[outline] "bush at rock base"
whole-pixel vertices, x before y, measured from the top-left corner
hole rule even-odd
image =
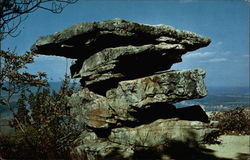
[[[232,110],[226,111],[221,111],[215,112],[210,116],[211,120],[217,121],[219,122],[218,126],[220,130],[220,134],[232,134],[234,135],[238,134],[249,135],[250,133],[250,107],[239,107],[237,108]]]

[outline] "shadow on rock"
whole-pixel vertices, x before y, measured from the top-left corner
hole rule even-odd
[[[199,143],[195,140],[197,135],[194,133],[190,131],[189,134],[189,138],[188,136],[185,140],[175,141],[170,141],[172,140],[167,141],[165,145],[163,145],[155,147],[148,147],[150,148],[140,147],[136,148],[135,153],[132,159],[139,160],[191,160],[229,160],[231,159],[215,157],[213,150],[205,148],[201,143]],[[240,155],[238,156],[244,157],[247,155]]]
[[[250,154],[240,153],[238,153],[237,158],[237,159],[242,160],[250,160]]]
[[[152,148],[145,149],[145,148],[137,150],[136,150],[134,155],[132,159],[135,160],[185,160],[229,160],[231,159],[217,157],[213,154],[214,152],[213,150],[207,149],[200,145],[191,141],[184,142],[178,141],[177,141],[169,143],[167,146],[160,146]],[[239,156],[242,157],[246,157],[243,155]]]
[[[171,142],[167,148],[165,153],[171,158],[169,159],[180,160],[184,160],[182,159],[189,160],[228,160],[230,159],[224,158],[220,158],[215,156],[213,150],[207,149],[202,146],[191,141],[184,142],[180,142],[176,141],[177,142]]]
[[[149,124],[159,119],[179,118],[180,120],[197,121],[203,122],[205,123],[209,123],[209,119],[206,113],[202,108],[200,105],[186,106],[188,107],[180,108],[176,108],[174,105],[166,103],[153,103],[155,104],[150,104],[148,108],[142,109],[137,109],[137,111],[135,107],[136,112],[132,112],[129,114],[139,121],[135,122],[130,122],[132,123],[127,122],[123,122],[124,127],[125,126],[134,127],[138,126],[142,124]]]

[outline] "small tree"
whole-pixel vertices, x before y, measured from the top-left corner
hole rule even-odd
[[[29,92],[29,97],[24,97],[20,96],[19,102],[21,110],[20,108],[16,114],[20,124],[22,121],[23,132],[17,127],[16,132],[9,136],[2,140],[0,140],[0,153],[5,149],[4,155],[2,155],[3,158],[12,159],[59,159],[57,158],[70,159],[69,149],[73,140],[81,133],[78,127],[70,115],[70,109],[67,104],[68,102],[68,98],[75,90],[75,83],[70,87],[70,82],[68,77],[66,76],[62,83],[60,90],[57,92],[51,91],[49,87],[44,87],[39,90],[35,92]],[[25,109],[23,108],[29,107],[30,113],[27,113]],[[13,123],[14,126],[19,124]]]
[[[26,103],[27,99],[25,90],[23,89],[20,94],[19,98],[17,102],[17,113],[14,113],[14,115],[19,122],[22,126],[22,128],[27,125],[30,125],[31,121],[30,122],[31,118],[29,114],[28,115],[29,111],[27,108],[27,104]],[[17,122],[15,121],[17,120],[14,120],[10,122],[10,126],[15,127],[17,130],[19,127],[19,126]]]
[[[18,128],[22,130],[24,132],[23,128],[23,124],[21,123],[17,117],[15,109],[15,104],[12,103],[18,99],[15,98],[21,94],[22,99],[23,98],[25,97],[24,93],[25,91],[29,91],[29,87],[31,86],[35,86],[39,88],[42,86],[46,86],[48,84],[46,78],[46,74],[42,72],[38,72],[37,74],[31,74],[27,72],[25,72],[26,66],[28,64],[33,62],[34,58],[34,54],[29,52],[28,52],[21,56],[9,51],[0,51],[0,57],[2,60],[2,65],[0,69],[0,92],[1,90],[0,98],[0,102],[1,106],[0,107],[7,107],[8,109],[12,114],[16,124],[17,124]],[[22,101],[20,100],[18,104],[21,106]],[[20,106],[19,109],[21,109]]]
[[[62,83],[60,90],[57,92],[53,91],[51,92],[49,88],[44,89],[40,92],[35,94],[31,94],[29,97],[29,102],[31,109],[32,125],[39,133],[36,138],[36,141],[40,147],[44,152],[44,154],[51,153],[51,151],[58,156],[69,156],[69,150],[70,144],[76,135],[78,135],[79,131],[73,119],[70,115],[70,109],[67,104],[68,104],[68,97],[73,93],[75,89],[75,85],[70,86],[69,82],[69,78],[66,76]]]

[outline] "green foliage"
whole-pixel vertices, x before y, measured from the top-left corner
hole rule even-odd
[[[74,86],[70,88],[69,85],[69,80],[66,76],[66,78],[63,82],[61,87],[58,93],[54,92],[50,93],[49,89],[44,89],[40,92],[35,95],[31,94],[29,98],[29,103],[32,111],[31,116],[33,120],[32,124],[39,132],[38,139],[41,140],[41,144],[45,144],[44,148],[50,150],[53,148],[57,150],[56,153],[59,152],[59,154],[64,153],[68,151],[68,147],[70,144],[70,138],[75,136],[77,133],[77,128],[74,122],[69,113],[71,109],[67,105],[67,98],[72,94],[74,90]]]
[[[38,136],[37,130],[30,126],[30,127],[24,127],[25,133],[20,130],[18,130],[10,135],[6,136],[1,136],[0,139],[0,153],[1,153],[0,157],[8,159],[33,159],[36,157],[40,157],[42,160],[42,154],[38,154],[40,153],[35,151],[38,149],[38,148],[35,143],[36,143],[36,139],[35,138],[37,134]],[[33,149],[33,153],[32,151]]]
[[[14,107],[12,104],[13,101],[15,101],[13,97],[16,95],[20,95],[21,97],[18,102],[19,108],[19,109],[23,111],[22,115],[26,112],[24,107],[22,108],[24,101],[25,96],[25,92],[29,91],[29,87],[32,86],[38,87],[45,86],[47,85],[46,74],[42,72],[38,72],[37,74],[32,74],[25,72],[26,66],[28,64],[33,62],[34,58],[34,53],[28,52],[23,55],[20,56],[15,53],[8,51],[0,51],[0,59],[1,57],[0,66],[0,107],[7,108],[13,115],[17,124],[19,128],[23,128],[22,127],[16,116],[17,116],[15,112]]]
[[[10,122],[11,123],[9,124],[13,127],[17,129],[18,129],[20,123],[21,126],[22,125],[27,125],[31,123],[30,120],[31,118],[28,113],[29,113],[29,110],[25,107],[27,106],[26,103],[27,99],[25,94],[25,90],[23,89],[20,94],[20,96],[17,102],[18,112],[13,115],[17,120],[18,121],[14,120]]]
[[[46,74],[43,72],[39,72],[36,74],[31,74],[27,72],[26,72],[22,69],[27,69],[26,65],[34,62],[34,53],[30,52],[25,53],[25,54],[20,56],[10,51],[2,51],[1,49],[0,54],[1,61],[0,74],[0,84],[1,90],[6,91],[10,91],[14,92],[19,91],[24,85],[35,86],[43,86],[47,84],[46,78]]]
[[[1,137],[0,144],[0,153],[4,153],[3,158],[12,159],[28,159],[26,158],[36,159],[69,158],[69,149],[70,145],[76,136],[78,135],[79,131],[69,113],[70,109],[67,105],[67,101],[68,97],[74,92],[75,86],[70,87],[69,80],[66,76],[58,93],[53,91],[52,93],[49,88],[44,88],[40,90],[35,93],[30,93],[26,99],[24,94],[21,95],[19,101],[19,107],[16,116],[23,127],[23,132],[16,126],[16,132],[6,137]],[[27,107],[29,107],[32,113],[27,113]],[[13,127],[14,126],[18,124],[13,123]]]
[[[219,122],[219,124],[218,126],[220,130],[220,134],[244,134],[249,135],[250,133],[250,111],[249,107],[240,107],[233,110],[217,112],[213,113],[212,117],[211,115],[211,120],[214,120]]]
[[[0,158],[11,159],[68,159],[69,155],[69,148],[71,143],[78,134],[79,131],[69,113],[70,109],[67,105],[68,97],[75,91],[75,83],[70,87],[69,77],[65,76],[60,89],[59,92],[51,91],[47,82],[45,73],[39,72],[36,74],[30,74],[24,71],[26,65],[33,62],[34,54],[32,53],[27,53],[21,56],[11,52],[0,51],[1,62],[0,73],[0,99],[1,107],[6,107],[11,111],[13,119],[10,123],[15,129],[15,132],[7,136],[0,136]],[[17,104],[18,109],[16,112],[12,103],[14,95],[20,95]],[[36,87],[36,91],[31,91],[30,88],[32,86]]]
[[[25,54],[20,56],[13,52],[9,51],[2,51],[1,49],[0,54],[0,106],[2,110],[8,109],[12,114],[14,118],[14,121],[12,121],[12,125],[19,128],[24,132],[23,123],[28,123],[27,111],[24,105],[25,101],[25,92],[29,92],[29,87],[34,86],[36,87],[47,86],[46,74],[42,72],[38,72],[37,74],[30,74],[23,69],[27,69],[26,65],[33,62],[34,58],[34,53],[30,52],[25,53]],[[17,115],[12,102],[15,101],[14,97],[18,95],[22,96],[21,97],[18,102],[19,115]],[[21,114],[27,114],[25,116]],[[24,121],[20,122],[19,120]]]

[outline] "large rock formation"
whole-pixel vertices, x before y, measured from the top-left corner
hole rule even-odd
[[[39,38],[36,43],[32,46],[32,51],[39,54],[63,56],[70,58],[77,59],[76,63],[71,66],[71,73],[73,78],[81,78],[82,89],[70,97],[68,105],[71,107],[71,114],[80,126],[86,126],[86,131],[85,129],[72,145],[72,156],[82,158],[86,155],[88,159],[102,159],[112,156],[115,152],[122,158],[133,157],[134,152],[136,147],[153,147],[166,144],[172,141],[183,141],[191,136],[198,142],[204,141],[209,134],[215,130],[214,126],[209,123],[208,117],[200,105],[183,108],[175,108],[174,103],[186,100],[201,98],[207,95],[207,91],[203,80],[205,76],[205,71],[199,69],[176,71],[167,71],[174,63],[181,62],[181,56],[187,52],[206,46],[210,43],[210,39],[191,32],[178,30],[166,25],[159,25],[153,26],[130,22],[120,19],[115,19],[102,22],[98,22],[82,23],[48,36]]]

